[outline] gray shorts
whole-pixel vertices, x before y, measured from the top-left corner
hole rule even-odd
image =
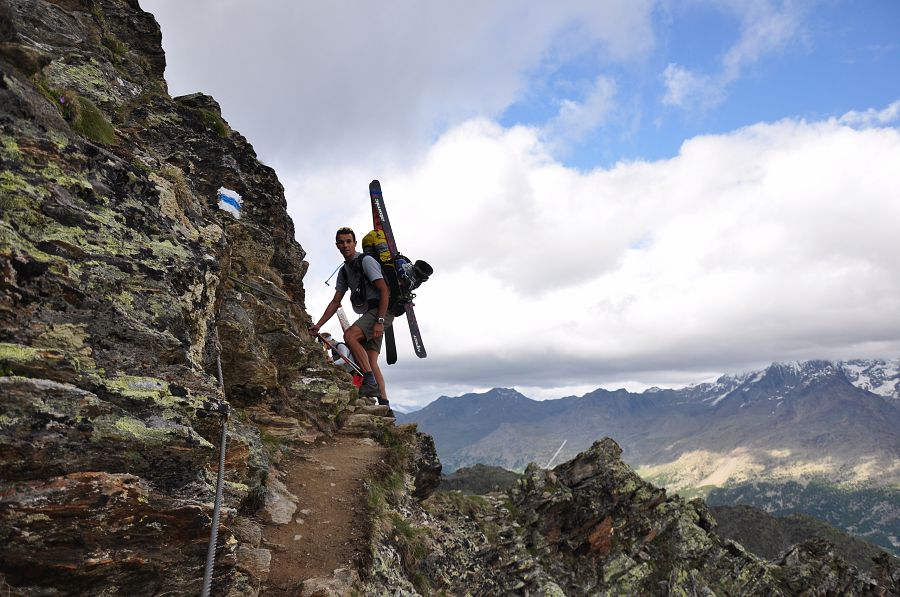
[[[374,331],[373,329],[378,317],[378,308],[373,308],[368,311],[352,324],[363,331],[366,340],[362,345],[368,350],[372,350],[380,354],[384,334],[376,339],[373,335]],[[386,329],[391,326],[394,317],[389,311],[385,316],[384,328]]]

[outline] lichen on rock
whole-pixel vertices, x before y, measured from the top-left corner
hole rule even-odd
[[[0,402],[0,494],[28,504],[51,484],[64,511],[98,478],[113,488],[115,475],[130,475],[134,486],[153,487],[128,502],[158,524],[138,542],[129,537],[130,527],[104,523],[109,508],[98,502],[99,524],[87,530],[90,519],[67,527],[56,515],[26,514],[30,526],[66,546],[65,565],[43,565],[54,557],[25,545],[48,546],[23,534],[7,535],[0,550],[0,574],[5,585],[26,593],[78,591],[140,595],[173,590],[197,592],[215,487],[216,458],[223,424],[227,425],[225,516],[220,536],[224,546],[214,583],[220,594],[259,589],[263,570],[234,553],[251,554],[227,529],[258,508],[268,489],[271,457],[258,424],[240,412],[247,405],[296,420],[290,440],[311,441],[335,430],[338,417],[355,395],[347,375],[327,369],[324,356],[308,336],[302,279],[307,267],[285,208],[283,189],[273,170],[260,163],[249,143],[223,120],[217,102],[205,95],[170,98],[162,76],[165,64],[158,24],[134,2],[0,0],[0,159]],[[215,190],[224,185],[252,198],[240,222],[217,209]],[[172,511],[193,513],[191,533],[177,532],[158,520]],[[253,281],[285,299],[278,301],[236,288],[233,278]],[[0,496],[0,511],[19,508]],[[94,538],[91,545],[77,543],[79,532]],[[218,382],[218,362],[222,362],[224,389]],[[321,378],[320,384],[301,384],[309,377]],[[160,559],[161,550],[179,557]]]

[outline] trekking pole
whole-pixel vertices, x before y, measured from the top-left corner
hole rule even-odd
[[[338,307],[337,312],[336,312],[342,329],[345,333],[350,326],[349,321],[342,307]]]
[[[356,364],[340,353],[337,349],[337,345],[334,341],[330,341],[321,334],[317,332],[317,337],[326,344],[339,355],[339,360],[343,360],[355,370],[360,376],[364,376],[364,374],[360,368]]]
[[[325,282],[326,285],[330,286],[329,282],[343,265],[343,263],[342,263],[335,269]]]

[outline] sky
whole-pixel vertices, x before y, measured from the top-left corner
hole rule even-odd
[[[310,269],[304,281],[310,315],[317,320],[334,292],[324,281],[342,261],[332,241],[337,227],[349,225],[362,235],[372,227],[367,183],[379,178],[400,252],[433,265],[436,274],[417,291],[416,312],[429,357],[415,358],[404,320],[395,323],[400,362],[383,368],[392,405],[414,409],[442,396],[510,386],[535,399],[580,395],[597,388],[679,387],[788,360],[900,357],[900,35],[900,3],[893,0],[644,0],[440,2],[410,0],[310,2],[271,0],[250,4],[233,0],[140,0],[161,24],[168,88],[173,96],[202,91],[216,98],[228,123],[250,141],[262,161],[276,169]],[[339,331],[336,318],[322,329]]]

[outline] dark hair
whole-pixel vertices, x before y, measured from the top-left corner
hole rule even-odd
[[[335,240],[337,240],[337,235],[348,234],[352,235],[353,241],[356,242],[356,237],[354,232],[351,228],[347,227],[340,227],[337,231],[335,236]]]

